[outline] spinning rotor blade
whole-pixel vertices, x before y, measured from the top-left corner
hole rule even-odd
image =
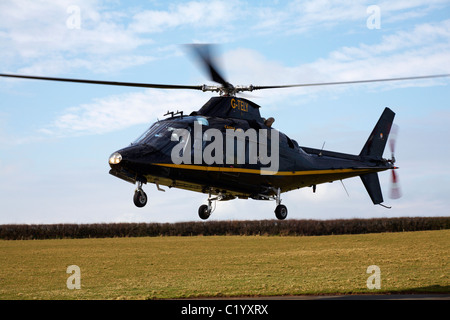
[[[213,50],[214,46],[207,44],[193,44],[187,45],[198,59],[200,63],[206,70],[211,80],[221,85],[219,86],[195,85],[172,85],[160,84],[138,83],[127,82],[107,81],[91,80],[64,78],[48,77],[22,75],[6,74],[0,74],[3,77],[30,79],[79,83],[96,84],[119,86],[165,89],[183,89],[209,91],[215,91],[227,95],[234,95],[240,92],[267,89],[275,89],[301,87],[337,85],[381,82],[426,79],[445,77],[450,77],[450,74],[445,74],[418,76],[391,78],[373,79],[349,81],[327,82],[310,83],[283,85],[257,86],[250,85],[248,86],[234,86],[225,79],[217,64],[213,60],[214,55]]]
[[[211,51],[213,46],[208,44],[193,44],[191,45],[187,45],[192,51],[197,58],[199,59],[201,64],[206,70],[209,74],[211,80],[220,84],[226,88],[234,88],[229,82],[228,83],[219,71],[218,65],[214,63],[212,59],[212,55]]]
[[[220,74],[211,62],[208,56],[201,54],[200,56],[209,70],[212,80],[223,85],[223,87],[231,92],[236,89],[236,92],[269,89],[291,88],[298,87],[336,85],[365,83],[395,81],[411,80],[437,78],[444,77],[450,77],[450,74],[405,77],[397,78],[374,79],[368,80],[345,81],[337,82],[311,83],[288,85],[262,86],[255,86],[251,85],[246,87],[235,87],[226,81]],[[0,77],[4,77],[28,79],[65,82],[108,85],[117,86],[137,87],[163,89],[183,89],[209,91],[218,91],[218,87],[211,87],[204,85],[176,85],[158,84],[140,83],[126,82],[112,81],[92,80],[68,78],[48,77],[24,75],[8,74],[0,74]]]
[[[310,83],[300,84],[286,85],[264,86],[253,86],[253,90],[271,89],[288,88],[299,87],[318,86],[349,84],[367,83],[378,82],[398,81],[411,80],[424,79],[444,77],[450,77],[450,74],[439,74],[437,75],[416,76],[392,78],[376,79],[361,80],[349,81],[330,82],[314,83]]]
[[[394,153],[395,155],[395,148],[398,131],[398,126],[399,125],[393,124],[391,128],[389,138],[389,142],[392,158],[393,159],[395,163]]]
[[[395,171],[398,168],[394,167],[391,171],[392,172],[391,181],[390,198],[393,199],[399,199],[401,196],[400,186],[398,181],[398,177]],[[398,126],[399,125],[393,124],[391,128],[389,139],[389,144],[391,152],[391,163],[394,164],[395,162],[395,148],[398,131]]]
[[[396,176],[395,169],[392,170],[392,171],[390,197],[392,199],[398,199],[401,197],[401,193],[397,175]]]
[[[117,86],[140,87],[146,88],[169,89],[184,89],[203,90],[204,86],[200,85],[196,86],[184,85],[171,85],[159,84],[137,83],[127,82],[105,81],[94,80],[76,79],[68,78],[46,77],[34,76],[22,75],[4,74],[0,74],[0,76],[4,77],[17,78],[29,79],[42,80],[52,81],[69,82],[82,83],[93,84],[110,85]]]

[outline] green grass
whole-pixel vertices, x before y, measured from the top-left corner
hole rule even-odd
[[[0,241],[0,299],[142,299],[223,296],[293,295],[305,294],[387,292],[450,292],[449,268],[450,244],[450,230],[435,231],[303,237],[237,236],[156,237],[128,238]],[[81,270],[81,289],[69,290],[65,284],[70,275],[65,272],[69,265],[78,265]],[[381,289],[369,290],[365,284],[369,276],[366,272],[369,265],[378,265],[381,271]]]

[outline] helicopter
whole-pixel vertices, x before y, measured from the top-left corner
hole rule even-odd
[[[7,74],[0,74],[3,77],[120,86],[163,89],[200,90],[204,92],[217,92],[218,96],[212,97],[199,109],[187,115],[180,111],[166,112],[165,118],[154,123],[137,139],[129,145],[112,153],[109,158],[110,174],[136,186],[133,197],[134,204],[141,209],[149,202],[142,185],[155,184],[158,191],[166,191],[161,186],[176,188],[207,194],[207,204],[202,204],[198,209],[198,216],[204,220],[209,218],[213,210],[212,201],[226,201],[234,199],[275,200],[275,217],[280,220],[286,219],[288,211],[281,198],[282,193],[310,186],[315,193],[317,185],[359,176],[373,204],[391,208],[385,205],[378,177],[379,172],[391,170],[393,186],[391,197],[396,198],[401,196],[397,184],[394,150],[395,139],[390,138],[391,159],[384,159],[383,155],[390,133],[397,130],[393,124],[395,113],[389,108],[385,108],[359,154],[349,154],[302,146],[282,132],[273,127],[274,118],[264,119],[260,113],[261,106],[237,94],[258,90],[393,81],[446,77],[450,74],[350,81],[261,86],[236,86],[225,80],[212,58],[209,45],[191,45],[193,51],[209,75],[210,79],[219,85],[175,85],[106,81]]]

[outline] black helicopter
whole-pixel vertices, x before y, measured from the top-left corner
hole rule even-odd
[[[315,192],[318,184],[359,176],[374,204],[383,205],[383,198],[377,172],[392,170],[392,179],[396,183],[394,150],[391,144],[392,158],[387,160],[382,157],[392,126],[395,114],[389,107],[385,109],[358,155],[347,154],[301,146],[295,141],[272,127],[273,118],[263,119],[260,114],[260,106],[247,99],[235,96],[240,92],[267,89],[389,81],[445,77],[450,75],[438,75],[338,82],[267,86],[235,86],[225,80],[214,63],[208,45],[192,45],[194,51],[217,86],[201,85],[197,86],[136,83],[59,78],[6,74],[0,74],[5,77],[123,86],[166,89],[184,89],[219,92],[219,96],[212,98],[197,111],[187,115],[180,111],[166,113],[167,118],[156,122],[140,137],[129,146],[112,153],[109,159],[110,174],[137,185],[133,199],[136,207],[145,207],[148,198],[143,189],[143,184],[154,183],[158,190],[164,191],[160,186],[179,188],[208,194],[207,204],[200,205],[198,212],[201,219],[208,219],[212,210],[212,201],[222,201],[234,199],[276,200],[275,216],[279,219],[286,219],[288,210],[281,202],[281,193],[309,186]],[[399,197],[399,192],[395,192],[393,198]]]

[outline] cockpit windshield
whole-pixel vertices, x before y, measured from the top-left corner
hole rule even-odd
[[[161,142],[165,143],[169,143],[171,139],[174,129],[185,129],[191,131],[193,128],[194,121],[202,125],[209,125],[208,121],[206,118],[198,116],[190,116],[174,120],[168,120],[160,121],[155,123],[137,139],[131,144],[148,144],[152,143],[161,144]]]

